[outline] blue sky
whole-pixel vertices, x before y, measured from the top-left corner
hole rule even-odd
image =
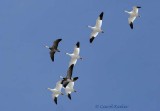
[[[121,1],[115,0],[81,0],[77,1],[73,0],[66,1],[58,0],[1,0],[0,3],[0,74],[0,110],[5,111],[69,111],[73,110],[78,111],[103,111],[107,110],[111,111],[115,110],[124,111],[158,111],[160,108],[160,80],[160,54],[159,50],[160,44],[159,30],[160,20],[156,21],[160,16],[158,12],[160,0],[146,1],[133,0],[135,1],[125,0]],[[73,76],[79,76],[79,79],[74,86],[78,93],[72,93],[72,102],[65,96],[60,96],[58,99],[58,106],[55,105],[51,98],[51,93],[46,89],[49,87],[54,87],[59,78],[60,75],[65,76],[66,74],[70,58],[70,57],[64,54],[67,52],[72,52],[77,41],[80,41],[81,49],[80,53],[83,58],[83,61],[78,61],[74,69]],[[87,26],[90,25],[95,25],[95,21],[102,10],[104,13],[104,18],[102,28],[105,32],[103,34],[99,34],[92,44],[89,44],[89,38],[91,31]],[[140,12],[141,18],[136,19],[134,23],[134,30],[131,30],[128,24],[128,14],[123,12],[126,10],[131,10],[134,5],[141,6]],[[61,53],[57,53],[55,56],[55,61],[53,64],[49,57],[49,51],[43,45],[52,45],[53,39],[62,38],[63,39],[59,46]],[[112,105],[119,105],[123,104],[129,107],[125,109],[107,109],[95,108],[95,105]]]

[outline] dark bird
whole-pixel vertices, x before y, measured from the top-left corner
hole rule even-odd
[[[70,82],[74,82],[79,78],[77,77],[72,78],[72,74],[74,65],[73,63],[69,68],[67,72],[67,75],[64,79],[61,75],[62,80],[63,79],[61,83],[62,84],[65,89],[66,87],[69,83]]]
[[[54,62],[54,55],[56,52],[60,52],[59,48],[58,50],[58,46],[59,42],[63,39],[58,39],[54,41],[52,47],[46,46],[45,47],[49,49],[50,49],[50,56],[52,61]]]

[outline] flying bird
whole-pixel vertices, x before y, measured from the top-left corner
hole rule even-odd
[[[65,89],[66,87],[69,83],[69,82],[73,82],[77,80],[79,78],[77,77],[72,78],[72,74],[74,65],[73,63],[69,68],[67,72],[67,75],[64,79],[61,75],[61,78],[64,80],[61,81],[61,85],[62,84]]]
[[[50,57],[53,62],[54,60],[54,55],[56,52],[60,52],[59,48],[58,50],[58,46],[59,42],[63,39],[58,39],[54,41],[52,47],[46,46],[45,47],[49,49],[50,49]]]
[[[90,36],[90,43],[92,43],[94,39],[98,34],[99,32],[103,33],[105,32],[101,29],[103,16],[104,13],[102,11],[101,13],[97,19],[96,21],[96,25],[94,27],[90,26],[87,26],[92,29],[92,32]]]
[[[69,82],[65,89],[65,92],[69,99],[71,100],[71,94],[72,92],[76,92],[77,91],[73,88],[74,86],[74,82]]]
[[[63,82],[61,80],[56,83],[56,87],[54,89],[48,88],[48,91],[49,89],[52,93],[52,97],[56,105],[57,103],[57,99],[60,94],[63,95],[62,91],[61,93],[62,86],[61,82]]]
[[[136,17],[140,17],[139,13],[138,15],[139,8],[142,8],[139,6],[134,6],[132,11],[128,12],[130,11],[124,11],[130,15],[130,17],[128,19],[129,24],[131,28],[132,30],[133,28],[133,23],[136,18]]]
[[[80,52],[80,42],[77,42],[73,52],[72,54],[67,53],[65,53],[71,57],[71,59],[69,64],[69,68],[73,63],[75,65],[77,61],[77,59],[81,59],[82,61],[82,59],[79,54]]]

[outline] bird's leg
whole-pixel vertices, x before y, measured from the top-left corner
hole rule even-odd
[[[81,57],[78,59],[83,60],[83,58]]]

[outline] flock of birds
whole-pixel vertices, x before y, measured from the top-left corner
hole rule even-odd
[[[71,59],[69,63],[69,66],[66,77],[64,77],[60,76],[61,80],[59,80],[56,84],[55,88],[54,89],[48,88],[52,93],[52,98],[53,98],[55,103],[57,104],[57,99],[59,95],[65,95],[61,92],[62,88],[64,89],[66,94],[71,101],[71,93],[77,91],[74,88],[74,84],[77,79],[78,81],[78,77],[72,77],[72,75],[73,69],[78,59],[81,59],[82,61],[82,57],[79,55],[80,51],[80,42],[77,42],[75,47],[73,53],[69,54],[70,53],[65,53],[71,57]],[[102,22],[104,13],[102,11],[97,19],[94,27],[90,26],[87,26],[92,29],[92,32],[89,40],[91,44],[96,37],[97,37],[98,33],[104,33],[102,29],[101,30],[102,24]],[[129,19],[128,17],[128,22],[131,28],[132,30],[133,28],[133,23],[136,18],[141,16],[138,13],[139,8],[142,8],[139,6],[134,6],[132,11],[124,11],[130,15]],[[51,47],[47,46],[44,46],[50,50],[50,57],[53,62],[54,60],[54,56],[56,52],[60,52],[59,48],[58,50],[58,45],[61,40],[62,42],[62,39],[58,39],[54,41],[52,46]]]

